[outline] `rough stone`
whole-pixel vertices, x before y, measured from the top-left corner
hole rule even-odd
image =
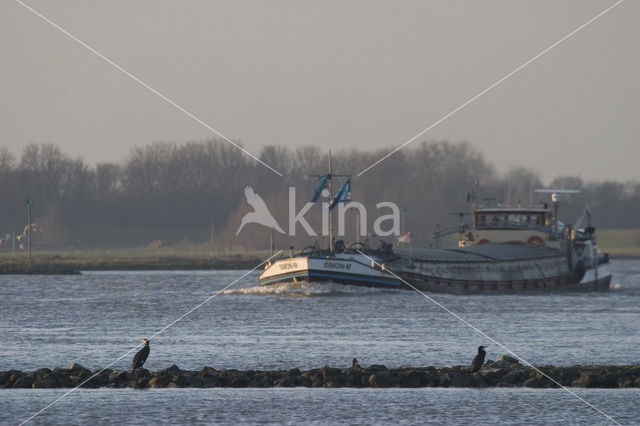
[[[247,387],[250,382],[249,378],[246,374],[241,372],[236,372],[238,373],[233,374],[232,378],[229,384],[232,387]]]
[[[221,386],[220,382],[215,374],[208,372],[202,372],[202,371],[194,374],[191,378],[191,386],[199,388],[206,388],[219,387]]]
[[[390,387],[397,384],[397,380],[394,380],[394,378],[388,371],[384,370],[380,370],[369,377],[369,385],[372,387]]]
[[[19,377],[14,381],[13,380],[12,388],[31,388],[33,387],[33,383],[34,381],[32,376],[28,375],[23,375]]]
[[[526,380],[523,384],[524,387],[537,388],[545,388],[549,387],[548,384],[548,380],[543,379],[536,377],[530,377],[530,378]]]
[[[351,386],[359,387],[361,386],[363,374],[361,369],[349,369],[344,372],[345,378],[345,386]]]
[[[11,387],[13,383],[17,380],[17,378],[25,374],[20,371],[16,370],[8,370],[10,371],[3,372],[1,377],[0,382],[1,383],[3,387]]]
[[[47,374],[49,375],[44,375],[36,376],[33,381],[32,386],[32,388],[52,388],[56,387],[56,378],[51,374]]]
[[[409,369],[401,372],[398,377],[398,381],[401,386],[410,388],[423,386],[422,385],[425,374],[424,372]]]
[[[143,368],[141,368],[134,371],[132,375],[132,379],[135,388],[148,388],[148,383],[151,377],[151,375],[149,371]]]
[[[289,387],[293,386],[316,387],[471,387],[479,388],[496,386],[525,387],[556,387],[554,380],[564,386],[592,388],[625,388],[640,387],[640,366],[575,366],[565,367],[543,366],[534,369],[515,364],[507,369],[488,367],[477,373],[471,374],[467,366],[458,366],[435,369],[431,367],[389,369],[384,366],[376,365],[361,369],[325,367],[303,371],[297,368],[286,370],[270,371],[238,370],[217,370],[211,367],[205,367],[199,371],[185,371],[174,365],[166,369],[152,373],[145,369],[138,369],[132,374],[128,371],[97,370],[93,373],[75,362],[68,368],[42,368],[32,372],[24,372],[16,370],[0,371],[0,388],[44,388],[84,386],[93,388],[106,386],[115,387],[157,388],[166,387]],[[544,376],[552,377],[553,381]]]
[[[131,374],[127,371],[113,371],[109,376],[109,382],[116,387],[124,387],[131,383]]]
[[[633,377],[620,377],[618,380],[618,387],[621,388],[630,388],[634,387]]]
[[[438,386],[441,387],[449,387],[453,379],[452,377],[449,373],[445,373],[440,375],[440,378],[438,382]]]
[[[186,374],[179,374],[173,376],[169,384],[168,383],[168,387],[188,387],[191,383],[190,377]]]
[[[251,381],[247,386],[254,387],[270,387],[274,386],[274,373],[269,371],[261,371],[255,373]]]
[[[448,387],[473,387],[474,381],[472,374],[463,372],[458,372],[453,374],[454,375]]]
[[[164,370],[162,370],[163,373],[168,374],[180,374],[182,370],[176,365],[174,364]]]
[[[511,385],[522,384],[530,375],[522,369],[513,369],[501,378],[500,383]]]
[[[505,360],[498,360],[490,365],[486,364],[485,363],[485,367],[490,367],[502,369],[510,369],[513,364]]]
[[[344,385],[347,381],[346,377],[340,369],[326,366],[321,369],[321,373],[323,381],[325,386],[330,387],[336,387]]]
[[[597,380],[596,376],[590,373],[586,372],[581,374],[579,378],[575,379],[572,383],[572,387],[590,388],[594,388],[597,384]]]
[[[151,378],[148,382],[148,386],[152,388],[163,388],[167,387],[167,386],[171,380],[171,377],[166,375],[159,375],[161,376],[156,376]]]
[[[511,356],[502,354],[498,356],[498,361],[505,361],[509,363],[510,364],[519,364],[519,360],[517,358],[511,357]]]
[[[364,373],[371,374],[378,371],[384,371],[389,369],[385,366],[383,365],[372,364],[364,369]]]
[[[72,372],[74,376],[82,376],[91,375],[91,371],[87,368],[79,364],[74,362],[75,363],[70,364],[68,370]]]

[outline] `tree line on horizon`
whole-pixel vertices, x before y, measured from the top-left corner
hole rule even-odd
[[[26,223],[26,196],[33,198],[33,221],[39,224],[42,233],[37,237],[43,245],[54,247],[87,247],[138,246],[151,241],[210,243],[215,249],[268,248],[269,230],[253,223],[236,236],[242,215],[252,210],[245,201],[245,188],[249,186],[264,199],[279,224],[287,231],[288,221],[288,187],[296,187],[296,212],[310,199],[317,175],[327,174],[327,152],[318,146],[294,148],[272,145],[262,147],[258,158],[284,174],[283,179],[224,140],[178,143],[162,142],[133,148],[123,162],[88,165],[82,159],[69,157],[56,144],[27,145],[18,157],[5,147],[0,147],[0,238],[11,232],[21,233]],[[532,192],[543,187],[539,172],[517,166],[501,176],[478,150],[467,142],[425,141],[399,151],[359,177],[354,176],[392,149],[374,150],[345,149],[332,153],[332,169],[335,174],[352,174],[352,199],[363,203],[371,216],[376,214],[376,202],[392,201],[406,211],[403,231],[411,231],[417,244],[427,243],[436,227],[444,228],[457,225],[460,213],[470,212],[471,202],[484,205],[542,203],[549,196]],[[640,229],[640,183],[635,181],[586,182],[578,176],[558,175],[548,187],[581,190],[580,195],[563,197],[560,218],[571,223],[588,204],[595,226],[604,229]],[[309,245],[314,242],[299,228],[295,238],[277,234],[278,243],[283,247]],[[320,230],[320,209],[315,207],[305,216],[315,229]],[[347,240],[355,240],[354,217],[347,217]],[[335,178],[336,191],[345,178]]]

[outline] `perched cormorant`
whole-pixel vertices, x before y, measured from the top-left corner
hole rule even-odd
[[[142,339],[141,341],[146,344],[141,350],[136,353],[133,359],[132,366],[132,373],[137,369],[142,367],[147,359],[150,352],[149,341],[148,339]]]
[[[486,351],[484,350],[485,346],[479,346],[478,349],[478,353],[475,357],[471,365],[471,372],[474,373],[480,370],[483,366],[486,354]]]
[[[354,359],[353,357],[352,364],[351,368],[354,369],[359,369],[361,368],[359,364],[358,365],[358,361],[355,357]]]

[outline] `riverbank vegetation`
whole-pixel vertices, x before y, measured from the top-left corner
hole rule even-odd
[[[156,248],[140,248],[105,250],[37,250],[32,255],[30,266],[27,252],[20,252],[14,255],[6,253],[0,255],[0,274],[22,273],[37,274],[71,274],[91,270],[204,270],[227,269],[252,269],[269,256],[269,251],[209,251],[199,246],[193,246],[189,248],[183,247],[179,249],[170,247]]]
[[[211,140],[191,143],[157,143],[132,149],[123,162],[86,165],[82,159],[69,157],[54,145],[27,145],[21,153],[15,154],[0,146],[0,252],[26,251],[26,200],[28,193],[32,200],[32,244],[38,250],[122,250],[134,247],[180,247],[200,246],[202,251],[264,250],[269,248],[269,230],[258,224],[249,224],[236,236],[242,217],[252,210],[245,198],[245,187],[251,186],[265,203],[286,234],[276,233],[276,247],[286,249],[292,245],[299,248],[315,243],[300,226],[289,230],[289,187],[296,187],[295,209],[298,213],[311,196],[316,177],[309,174],[326,174],[326,152],[315,146],[294,149],[280,146],[265,146],[259,154],[260,159],[285,174],[283,179],[224,141]],[[390,211],[378,211],[376,203],[390,200],[403,210],[403,232],[412,231],[415,246],[428,246],[435,229],[455,228],[459,222],[459,213],[469,212],[472,204],[488,206],[498,203],[524,204],[549,202],[548,197],[532,191],[544,186],[538,172],[524,168],[515,168],[502,175],[470,143],[419,142],[393,155],[361,176],[352,178],[352,199],[363,203],[368,210],[367,233],[371,233],[373,219]],[[578,196],[564,196],[561,205],[561,219],[571,224],[589,205],[592,223],[599,229],[613,230],[610,237],[600,232],[601,242],[615,254],[638,256],[640,243],[636,230],[640,229],[640,182],[586,182],[578,176],[565,176],[560,172],[546,187],[582,190]],[[333,153],[333,172],[341,174],[357,174],[390,150],[373,151],[347,150]],[[320,205],[316,205],[304,216],[318,233],[321,228]],[[347,212],[344,239],[355,241],[355,214]],[[317,244],[327,244],[320,237]]]

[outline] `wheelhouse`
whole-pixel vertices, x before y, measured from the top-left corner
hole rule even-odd
[[[553,213],[551,209],[542,207],[538,208],[526,208],[483,208],[475,210],[473,214],[473,224],[475,229],[502,229],[525,228],[550,228],[552,224]]]

